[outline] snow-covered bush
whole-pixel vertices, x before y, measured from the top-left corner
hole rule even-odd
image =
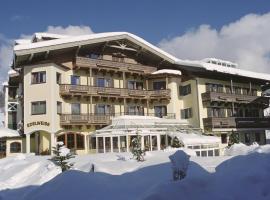
[[[234,144],[238,144],[239,142],[239,134],[235,132],[232,131],[232,132],[229,137],[229,141],[228,146],[232,146]]]
[[[69,149],[65,147],[63,142],[57,142],[56,147],[53,147],[53,152],[55,156],[51,159],[56,165],[61,167],[62,171],[63,172],[69,169],[73,166],[73,164],[68,162],[68,161],[70,158],[74,158],[74,155],[71,154]]]
[[[141,137],[138,133],[138,130],[136,133],[136,137],[132,139],[132,149],[131,149],[133,156],[138,162],[140,161],[144,161],[145,150],[142,149],[141,144]]]
[[[172,164],[172,168],[173,178],[174,181],[180,180],[184,178],[185,178],[186,174],[188,169],[189,161],[190,156],[185,153],[185,152],[181,150],[177,150],[173,155],[169,156],[169,158]]]
[[[181,146],[179,139],[175,136],[172,141],[172,145],[171,146],[175,148],[180,148]]]

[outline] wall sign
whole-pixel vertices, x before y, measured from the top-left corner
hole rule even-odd
[[[37,121],[35,122],[31,122],[27,124],[27,127],[36,126],[42,125],[46,126],[50,126],[50,123],[49,122],[41,121]]]

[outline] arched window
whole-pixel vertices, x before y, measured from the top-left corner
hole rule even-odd
[[[67,148],[72,149],[84,149],[84,136],[83,134],[75,133],[65,133],[57,137],[57,141],[62,141],[65,145]]]
[[[10,152],[13,153],[20,153],[21,151],[21,143],[17,142],[12,142],[10,145]]]

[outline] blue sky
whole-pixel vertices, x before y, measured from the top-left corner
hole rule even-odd
[[[191,0],[187,1],[177,0],[147,0],[143,1],[121,0],[90,0],[92,1],[80,0],[71,1],[65,0],[48,0],[44,1],[32,0],[5,0],[1,2],[0,19],[0,32],[9,38],[16,38],[23,34],[29,34],[39,31],[44,31],[50,25],[57,26],[80,25],[90,26],[94,32],[121,31],[128,31],[136,34],[155,44],[164,38],[171,38],[180,35],[193,28],[197,27],[202,24],[208,24],[218,29],[224,25],[237,20],[243,16],[250,13],[262,14],[268,12],[270,8],[270,1],[259,0],[255,1],[239,0],[226,0],[221,1],[215,0]]]
[[[13,55],[12,48],[14,39],[20,38],[31,35],[35,32],[47,32],[72,35],[89,34],[102,32],[121,31],[125,31],[133,33],[156,45],[166,51],[181,59],[198,60],[209,57],[213,57],[238,63],[240,68],[257,72],[270,73],[270,1],[266,0],[184,0],[113,0],[45,0],[41,1],[35,0],[2,0],[0,10],[0,83],[7,79],[7,73]]]

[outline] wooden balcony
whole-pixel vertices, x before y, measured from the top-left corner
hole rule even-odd
[[[65,96],[92,96],[113,97],[125,98],[144,99],[170,99],[171,95],[171,93],[169,89],[163,90],[135,90],[124,88],[99,87],[95,86],[79,85],[73,85],[63,84],[61,85],[60,86],[60,95]]]
[[[86,114],[75,115],[73,114],[61,114],[60,119],[60,124],[63,125],[106,125],[110,123],[111,121],[111,116],[109,115],[104,115]]]
[[[70,114],[61,114],[60,119],[60,124],[63,125],[109,125],[111,122],[112,118],[125,115],[142,116],[153,116],[161,118],[174,119],[175,119],[175,113],[158,114],[152,113],[147,113],[149,114],[143,113],[136,113],[125,112],[121,113],[104,114],[93,114],[95,113],[89,114],[82,114],[78,115]]]
[[[226,117],[228,118],[222,117],[208,117],[210,118],[205,118],[203,119],[204,127],[209,129],[220,128],[270,128],[270,118],[249,117]]]
[[[155,67],[138,64],[127,63],[123,62],[117,62],[109,60],[98,59],[94,59],[85,57],[76,57],[75,62],[75,66],[79,68],[83,68],[102,69],[112,71],[130,72],[134,73],[143,74],[150,74],[158,69]]]
[[[206,93],[202,93],[202,101],[209,101],[226,102],[230,102],[245,103],[249,103],[253,102],[257,99],[261,97],[257,96],[246,95],[238,94],[222,93],[216,92],[204,92]]]

